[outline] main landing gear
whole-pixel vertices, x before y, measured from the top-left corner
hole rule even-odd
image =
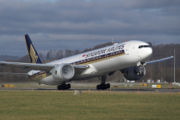
[[[103,76],[99,79],[101,79],[101,84],[97,85],[96,89],[99,90],[103,90],[111,88],[110,87],[110,83],[107,83],[106,85],[106,76]]]
[[[60,90],[66,90],[71,88],[71,84],[62,83],[62,84],[57,86],[57,89]]]

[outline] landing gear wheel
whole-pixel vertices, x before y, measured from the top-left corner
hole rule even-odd
[[[99,90],[105,90],[110,88],[110,84],[108,83],[106,84],[101,84],[97,85],[96,89]]]
[[[105,75],[100,77],[101,81],[101,84],[97,85],[96,89],[99,90],[105,90],[110,88],[110,83],[107,83],[106,85],[106,80],[107,76]]]
[[[58,88],[56,89],[61,90],[66,90],[71,88],[71,84],[62,84],[56,87]]]

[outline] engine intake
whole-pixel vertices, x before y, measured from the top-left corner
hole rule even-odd
[[[53,69],[51,71],[52,74],[54,79],[57,80],[63,81],[67,81],[73,78],[75,74],[75,70],[73,66],[70,64],[62,64],[58,65]]]
[[[141,65],[142,66],[136,66],[128,68],[125,69],[121,71],[124,75],[124,77],[128,80],[139,80],[143,77],[145,76],[146,72],[146,71],[145,67]]]

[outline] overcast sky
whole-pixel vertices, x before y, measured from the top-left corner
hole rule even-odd
[[[111,41],[120,41],[136,39],[151,42],[154,44],[180,43],[180,0],[0,0],[0,55],[13,55],[22,56],[26,54],[26,50],[24,40],[24,34],[28,33],[39,51],[54,49],[78,49],[80,50],[92,47],[98,44]]]

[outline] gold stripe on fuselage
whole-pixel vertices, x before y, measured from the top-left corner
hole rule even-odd
[[[82,63],[79,64],[85,65],[94,63],[102,61],[113,58],[119,56],[125,55],[125,53],[121,53],[121,54],[114,55],[112,56],[108,56],[104,58],[94,59],[96,60],[89,61]]]

